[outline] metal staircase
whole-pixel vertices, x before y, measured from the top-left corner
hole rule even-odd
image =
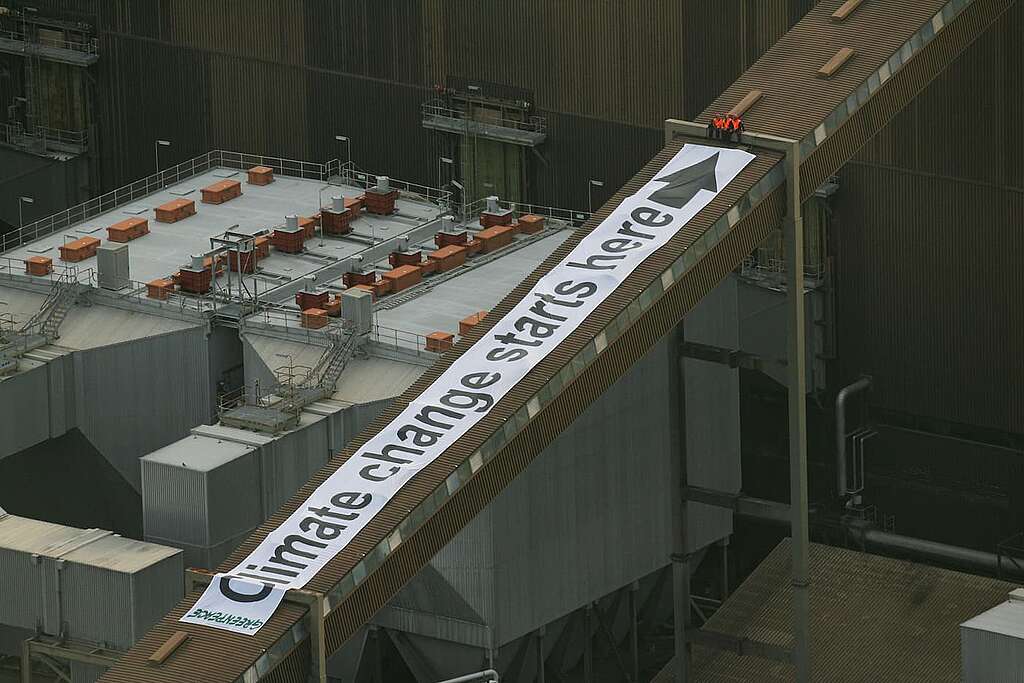
[[[23,337],[35,334],[44,337],[48,342],[59,338],[59,327],[74,304],[79,292],[79,286],[77,280],[77,274],[72,271],[65,271],[54,284],[45,300],[37,313],[18,330]]]
[[[359,345],[359,335],[355,334],[354,327],[345,321],[340,328],[334,328],[326,333],[331,343],[307,377],[303,385],[311,388],[315,386],[323,390],[324,396],[331,395],[347,363],[354,354]]]
[[[302,409],[306,406],[331,395],[347,363],[358,348],[361,337],[354,333],[354,326],[346,322],[324,331],[330,343],[314,367],[291,365],[281,367],[275,371],[276,383],[268,390],[262,392],[258,385],[247,387],[226,397],[220,407],[220,420],[222,424],[239,428],[270,433],[275,433],[294,428],[299,424]]]

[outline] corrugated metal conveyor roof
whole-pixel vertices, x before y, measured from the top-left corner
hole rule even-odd
[[[664,247],[646,261],[565,340],[453,446],[419,474],[305,588],[327,596],[326,641],[331,653],[370,617],[582,411],[633,364],[780,223],[784,209],[782,165],[775,153],[752,150],[758,157]],[[866,0],[842,22],[831,18],[841,1],[824,0],[717,100],[699,120],[706,123],[712,113],[727,111],[755,88],[764,94],[744,116],[748,130],[802,140],[802,193],[806,197],[965,49],[1014,0],[920,0],[910,4],[891,0]],[[306,607],[285,602],[257,635],[247,636],[176,621],[201,595],[195,590],[101,679],[109,682],[166,681],[305,680],[309,652]],[[450,353],[425,374],[366,431],[309,482],[222,565],[228,570],[246,556],[362,444],[384,427],[512,307],[599,222],[652,177],[682,147],[683,140],[674,140],[515,290]],[[146,666],[146,659],[176,631],[186,631],[192,637],[161,666]],[[829,79],[816,75],[839,47],[851,47],[857,54]],[[401,543],[388,542],[400,530]]]

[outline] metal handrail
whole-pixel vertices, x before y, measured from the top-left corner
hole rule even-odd
[[[528,214],[532,214],[565,221],[575,227],[583,224],[593,215],[589,212],[557,207],[552,207],[527,203],[513,202],[499,199],[498,204],[501,209],[510,209],[517,217]],[[482,198],[466,205],[464,209],[466,218],[483,212],[487,207],[487,198]]]
[[[546,118],[539,116],[531,115],[524,121],[503,116],[499,120],[493,121],[474,119],[467,119],[472,122],[485,125],[489,125],[529,132],[546,133]],[[458,120],[466,120],[465,110],[448,107],[440,100],[435,100],[424,102],[421,109],[423,116],[434,116]]]
[[[357,178],[364,176],[360,182],[368,182],[362,187],[375,186],[377,175],[354,171],[353,162],[334,159],[324,163],[309,162],[223,150],[213,150],[57,213],[30,223],[23,227],[0,236],[0,254],[17,247],[153,194],[163,189],[216,168],[228,168],[244,170],[252,166],[268,166],[278,174],[327,182],[332,178]],[[413,183],[392,179],[391,184],[397,189],[445,202],[449,201],[451,193]],[[353,185],[359,186],[359,182],[352,181]]]
[[[450,205],[452,192],[438,188],[388,177],[390,187],[400,192],[424,199],[429,202],[436,204]],[[377,186],[379,175],[362,171],[351,166],[343,170],[342,181],[347,184],[365,189]]]
[[[89,40],[83,41],[57,40],[49,36],[41,36],[36,41],[26,36],[24,32],[11,30],[0,30],[0,36],[17,41],[80,52],[87,54],[98,54],[98,40],[94,38]]]
[[[16,139],[20,137],[38,139],[44,142],[51,141],[63,144],[81,146],[87,146],[88,134],[86,130],[69,130],[37,125],[29,132],[20,122],[0,124],[0,142],[13,145],[17,145]]]

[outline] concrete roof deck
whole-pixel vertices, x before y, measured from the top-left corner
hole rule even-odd
[[[382,298],[376,304],[375,325],[379,328],[374,340],[408,349],[422,349],[424,336],[438,330],[458,334],[459,321],[479,311],[490,309],[517,285],[569,236],[571,230],[556,230],[551,233],[534,236],[517,235],[512,244],[491,254],[475,256],[464,265],[442,276],[428,276],[421,284],[402,293],[401,300],[391,295]],[[279,302],[284,311],[254,313],[248,320],[256,323],[263,322],[296,329],[302,328],[297,306],[291,299]],[[315,287],[339,291],[344,289],[341,278],[316,280]],[[380,260],[363,263],[363,269],[391,270],[386,252]],[[432,236],[428,239],[408,245],[410,250],[432,251],[436,248]]]
[[[169,316],[129,310],[102,305],[99,301],[95,301],[93,306],[87,307],[76,305],[70,309],[60,327],[60,338],[56,343],[65,349],[86,350],[192,328],[202,324],[200,320],[176,319]],[[9,314],[14,318],[16,326],[23,324],[39,311],[46,298],[45,294],[0,285],[0,314]]]
[[[149,219],[149,234],[128,242],[131,279],[142,282],[168,276],[190,261],[190,255],[209,251],[211,237],[223,234],[227,229],[250,234],[284,225],[286,215],[310,216],[318,212],[320,199],[329,207],[331,196],[357,197],[365,192],[362,188],[279,175],[267,186],[248,185],[245,172],[227,168],[216,168],[148,196],[4,253],[4,257],[18,261],[41,254],[59,264],[59,246],[72,237],[94,236],[108,244],[106,228],[120,221],[134,217]],[[260,292],[311,273],[339,259],[363,251],[374,237],[378,240],[391,238],[437,217],[441,209],[427,202],[401,198],[397,202],[397,213],[391,216],[373,216],[365,213],[353,223],[354,240],[346,237],[317,237],[306,242],[306,253],[292,255],[271,249],[270,257],[260,262],[260,273],[245,278],[251,289],[258,279]],[[201,203],[201,189],[226,178],[242,182],[242,196],[219,205]],[[155,221],[155,207],[182,197],[195,201],[196,214],[172,225]],[[91,258],[79,263],[82,268],[96,268],[96,259]]]

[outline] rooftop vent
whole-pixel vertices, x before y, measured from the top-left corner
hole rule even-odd
[[[285,216],[286,227],[290,230],[294,230],[298,229],[298,216],[293,214]]]
[[[339,213],[345,210],[344,202],[344,198],[341,196],[332,196],[332,211]]]
[[[501,210],[498,203],[499,199],[498,196],[491,195],[487,197],[487,212],[492,213],[497,213]]]
[[[390,181],[389,177],[385,176],[377,176],[377,187],[378,191],[382,193],[386,193],[390,191]]]

